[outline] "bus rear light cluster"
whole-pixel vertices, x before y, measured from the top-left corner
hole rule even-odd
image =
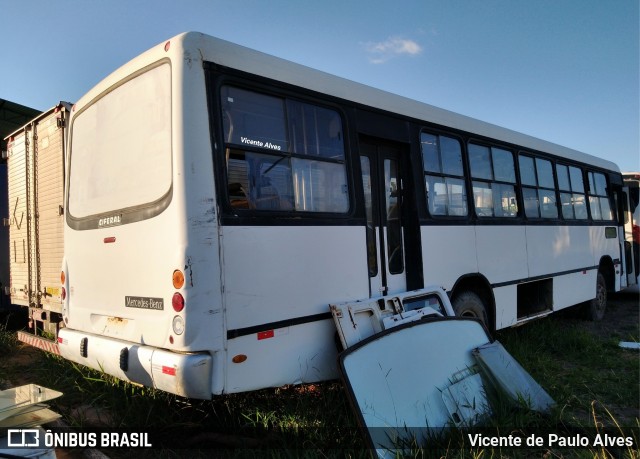
[[[66,290],[65,286],[66,276],[64,271],[61,271],[60,276],[60,280],[62,285],[61,292],[61,299],[64,301],[66,298]]]
[[[172,305],[173,309],[176,313],[180,313],[185,308],[185,301],[183,295],[179,292],[175,292],[172,298]],[[177,335],[183,335],[185,328],[185,324],[184,320],[179,314],[173,317],[172,326],[173,332]],[[177,269],[173,271],[172,280],[173,287],[178,290],[184,287],[185,279],[183,272]],[[170,341],[173,345],[173,337],[170,337]]]

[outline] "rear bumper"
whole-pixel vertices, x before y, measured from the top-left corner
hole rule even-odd
[[[57,342],[52,341],[23,331],[18,331],[17,336],[18,340],[32,346],[46,351],[55,354],[59,355],[60,354]]]
[[[58,348],[62,357],[124,380],[154,388],[185,397],[199,399],[210,399],[212,395],[212,356],[208,353],[178,353],[154,347],[142,345],[65,328],[58,333]]]

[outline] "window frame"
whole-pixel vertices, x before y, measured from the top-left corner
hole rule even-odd
[[[468,172],[466,167],[466,163],[463,139],[452,133],[439,131],[428,129],[421,129],[418,136],[420,163],[422,167],[421,176],[421,180],[424,186],[425,210],[427,215],[433,219],[443,219],[465,220],[469,218]],[[444,164],[442,156],[441,138],[443,137],[451,141],[456,141],[459,147],[461,175],[444,171]],[[432,211],[431,202],[429,196],[429,187],[428,183],[436,183],[436,181],[428,182],[430,176],[433,180],[439,180],[437,183],[444,186],[446,199],[445,213],[436,213]],[[423,135],[434,136],[437,141],[436,149],[437,148],[439,171],[427,170],[425,159],[425,153],[423,147]],[[464,194],[461,199],[461,203],[464,205],[463,214],[458,215],[449,213],[451,208],[450,196],[453,194],[450,190],[459,186]]]
[[[558,184],[555,163],[552,159],[535,154],[529,151],[519,151],[517,155],[517,160],[519,175],[518,185],[520,189],[522,204],[522,214],[527,221],[534,222],[555,221],[560,220],[560,215],[561,211],[559,207],[558,196]],[[551,180],[553,183],[553,189],[546,185],[540,186],[539,162],[544,162],[550,164]],[[555,216],[543,216],[543,208],[541,190],[547,194],[544,196],[550,196],[554,199]],[[528,182],[524,182],[523,178],[525,170],[521,161],[523,157],[532,160],[533,170],[535,185]],[[528,213],[527,196],[531,191],[535,191],[536,205],[537,215],[533,216]]]
[[[518,180],[516,164],[516,156],[513,150],[505,146],[499,145],[486,144],[473,139],[469,139],[466,144],[469,167],[469,181],[471,188],[474,213],[479,220],[495,219],[507,222],[518,218],[521,214],[521,209],[518,197]],[[498,215],[496,213],[496,200],[495,191],[506,187],[511,187],[512,195],[509,199],[515,201],[515,213]],[[472,163],[472,147],[485,149],[488,153],[488,167],[489,177],[478,176],[474,176],[474,166]],[[496,166],[497,162],[495,158],[498,152],[504,152],[510,154],[511,158],[511,169],[510,173],[512,181],[504,178],[496,178],[497,174]],[[490,190],[491,199],[491,215],[480,215],[476,204],[476,190],[482,189]],[[488,186],[485,188],[480,188],[481,183]],[[505,210],[502,205],[501,210]]]
[[[615,206],[612,206],[612,199],[608,192],[611,187],[610,186],[607,174],[592,170],[587,170],[587,178],[589,190],[588,191],[588,204],[591,220],[595,222],[613,222],[616,220],[615,213]],[[596,180],[596,175],[601,176],[604,180],[605,188],[603,194],[600,194]],[[604,218],[602,215],[602,206],[601,204],[603,199],[606,199],[609,209],[608,209],[610,218]],[[593,205],[592,203],[597,200],[598,204],[599,219],[594,216]]]
[[[273,218],[286,217],[321,219],[325,217],[332,219],[350,217],[354,209],[354,195],[346,115],[341,107],[328,101],[302,97],[296,93],[277,91],[259,84],[248,84],[233,78],[220,78],[217,84],[212,84],[216,103],[214,115],[219,119],[222,143],[221,147],[222,157],[219,161],[221,184],[218,188],[221,205],[226,215],[236,217],[240,216]],[[283,148],[273,150],[254,143],[237,143],[227,138],[226,121],[222,119],[224,110],[223,91],[229,88],[278,99],[282,102],[284,131],[286,135]],[[280,206],[274,209],[265,208],[235,207],[229,186],[236,184],[229,178],[229,160],[234,154],[238,156],[238,161],[244,161],[241,156],[252,155],[276,158],[273,162],[288,166],[292,193],[290,206]],[[344,210],[312,210],[296,209],[295,174],[298,170],[295,163],[311,166],[321,164],[319,171],[326,165],[340,165],[345,203]],[[290,108],[303,108],[307,106],[334,113],[339,121],[341,157],[335,158],[319,154],[300,153],[295,151],[297,144],[293,134],[296,129],[293,120],[300,120],[290,115]],[[340,206],[340,202],[333,201],[334,205]],[[210,75],[213,83],[216,75]],[[245,190],[245,195],[250,195]]]
[[[556,165],[556,172],[558,187],[558,193],[560,208],[560,214],[563,220],[583,223],[589,221],[589,212],[587,206],[587,192],[584,179],[584,171],[581,166],[574,164],[559,162]],[[569,188],[561,188],[558,167],[566,167],[568,184]],[[584,217],[580,218],[576,217],[576,209],[579,205],[576,200],[576,197],[582,197],[584,204]],[[582,185],[582,190],[577,189],[577,184],[574,184],[575,175],[572,175],[572,170],[579,172]],[[568,217],[565,213],[565,203],[562,199],[567,197],[571,200],[567,204],[571,204],[572,216]]]

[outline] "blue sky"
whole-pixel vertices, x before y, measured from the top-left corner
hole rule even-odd
[[[200,31],[309,66],[608,159],[617,163],[622,170],[640,170],[639,0],[324,0],[320,1],[292,0],[0,0],[4,44],[0,50],[0,98],[43,110],[54,106],[59,100],[74,101],[113,70],[145,50],[181,32],[191,30]]]

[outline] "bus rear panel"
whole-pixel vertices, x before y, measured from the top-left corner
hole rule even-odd
[[[71,119],[66,196],[66,242],[62,273],[65,296],[63,303],[64,327],[58,335],[59,350],[64,357],[125,379],[189,397],[209,398],[213,390],[212,367],[218,353],[223,351],[224,331],[215,202],[208,127],[198,119],[206,119],[206,99],[195,105],[186,102],[185,85],[204,88],[202,72],[189,72],[186,63],[171,52],[160,54],[151,52],[117,71],[101,83],[74,106]]]

